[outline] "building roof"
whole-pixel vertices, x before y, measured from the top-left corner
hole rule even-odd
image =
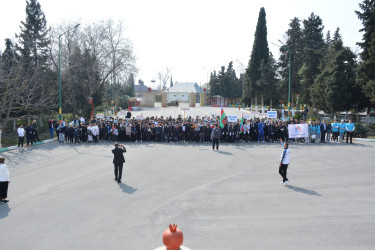
[[[134,92],[148,92],[148,87],[142,84],[140,85],[134,85]]]
[[[173,88],[172,86],[169,90],[170,93],[202,93],[202,88],[195,82],[175,82]]]

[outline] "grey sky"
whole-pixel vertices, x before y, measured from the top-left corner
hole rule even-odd
[[[355,43],[362,39],[362,34],[358,31],[362,26],[354,12],[359,9],[358,4],[362,1],[356,0],[283,0],[233,0],[229,1],[215,0],[191,0],[187,1],[175,0],[108,0],[104,1],[94,0],[39,0],[47,19],[48,25],[55,25],[63,21],[72,20],[83,24],[110,18],[114,20],[123,20],[126,30],[126,35],[133,43],[139,70],[138,78],[144,79],[146,85],[151,86],[151,80],[157,78],[158,71],[165,67],[171,67],[174,81],[195,81],[202,84],[206,82],[207,75],[203,67],[209,71],[213,68],[219,70],[222,65],[227,66],[230,61],[234,61],[235,68],[239,68],[239,63],[235,62],[236,58],[246,66],[251,52],[260,7],[265,7],[267,23],[269,46],[277,61],[279,55],[278,48],[270,43],[277,43],[278,39],[284,41],[285,33],[292,18],[297,17],[304,20],[313,12],[321,17],[325,27],[324,34],[330,29],[332,34],[339,26],[345,45],[351,47],[355,53],[358,49]],[[20,22],[25,20],[25,0],[0,0],[2,11],[0,18],[0,49],[4,49],[4,39],[8,37],[13,38],[15,33],[19,33]]]

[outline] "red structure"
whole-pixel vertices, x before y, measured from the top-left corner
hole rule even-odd
[[[139,98],[132,98],[128,100],[128,110],[132,111],[133,110],[140,110],[141,99]]]
[[[168,229],[165,230],[163,234],[163,243],[166,247],[169,250],[179,250],[183,242],[183,234],[181,230],[179,229],[177,229],[177,225],[173,224],[174,225],[170,224]]]

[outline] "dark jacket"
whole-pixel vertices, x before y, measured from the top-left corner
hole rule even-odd
[[[121,148],[122,147],[118,147],[114,149],[113,148],[112,152],[114,156],[113,163],[119,165],[123,164],[125,161],[125,157],[124,159],[123,153],[127,152],[126,151],[125,147]]]

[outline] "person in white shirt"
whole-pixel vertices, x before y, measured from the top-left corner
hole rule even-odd
[[[281,158],[279,166],[279,173],[282,177],[283,178],[282,182],[279,182],[284,185],[285,185],[289,183],[289,181],[287,177],[287,170],[289,163],[290,159],[289,157],[290,151],[288,147],[288,143],[286,143],[285,142],[283,151],[281,155]]]
[[[17,129],[18,137],[19,137],[18,144],[18,149],[24,148],[23,147],[25,133],[25,129],[24,131],[23,125],[19,125],[21,126]]]
[[[5,159],[4,157],[0,157],[0,203],[6,203],[10,201],[8,199],[7,201],[8,186],[10,181],[9,172],[6,164],[5,163]]]

